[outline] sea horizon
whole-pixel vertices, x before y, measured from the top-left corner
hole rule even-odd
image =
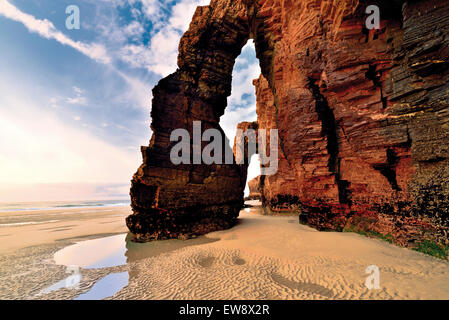
[[[113,199],[103,200],[99,200],[77,200],[55,201],[47,201],[21,202],[17,201],[11,202],[0,202],[0,212],[17,212],[47,210],[75,209],[80,208],[94,208],[115,207],[126,206],[130,205],[130,199]]]

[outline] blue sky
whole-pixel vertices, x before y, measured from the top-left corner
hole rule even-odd
[[[153,0],[34,0],[0,0],[0,91],[0,201],[75,200],[102,199],[127,197],[130,179],[141,162],[140,145],[148,145],[151,134],[150,130],[151,90],[158,81],[176,70],[177,50],[180,37],[187,29],[196,6],[208,4],[209,0],[179,0],[175,1]],[[260,73],[252,42],[249,42],[238,59],[234,70],[233,91],[226,114],[221,119],[222,126],[233,141],[236,124],[241,121],[252,121],[256,119],[253,81]],[[81,29],[67,30],[65,8],[70,5],[77,5],[80,9]],[[257,175],[257,170],[253,167],[250,176]]]

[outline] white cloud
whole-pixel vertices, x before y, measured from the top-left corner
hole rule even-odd
[[[143,11],[144,14],[149,17],[153,17],[153,19],[161,15],[160,11],[161,7],[160,2],[159,0],[141,0]]]
[[[128,101],[134,101],[138,107],[148,108],[150,104],[150,89],[152,85],[143,84],[139,79],[129,76],[115,68],[112,63],[112,59],[107,53],[103,44],[94,43],[90,44],[74,41],[55,28],[52,22],[46,19],[40,20],[29,14],[24,13],[10,3],[6,0],[0,0],[0,14],[8,18],[21,23],[25,25],[30,32],[34,32],[47,39],[53,39],[64,45],[67,45],[89,57],[101,63],[106,64],[109,69],[115,72],[125,80],[128,85],[128,89],[120,96]],[[143,26],[138,21],[134,21],[124,28],[120,28],[112,22],[105,19],[101,19],[101,24],[97,26],[103,31],[102,36],[109,37],[109,41],[121,47],[120,44],[129,37],[140,35],[144,32]],[[54,98],[50,101],[50,105],[55,108],[60,107],[60,103],[64,102],[73,105],[87,105],[89,101],[84,95],[84,91],[78,87],[73,87],[74,93],[74,97],[62,98]],[[160,1],[145,1],[145,11],[148,15],[152,11],[149,6],[153,5],[160,6]],[[138,58],[138,51],[134,56]],[[140,65],[144,64],[143,60]],[[133,63],[130,59],[129,63]]]
[[[58,97],[53,97],[49,99],[49,103],[52,108],[59,108],[59,105],[58,104],[60,100]]]
[[[197,7],[201,5],[205,5],[209,4],[209,1],[201,0],[185,0],[181,1],[174,6],[172,10],[172,15],[169,20],[169,24],[171,28],[179,30],[185,32],[188,28],[194,13]]]
[[[64,45],[70,46],[90,58],[102,63],[107,64],[111,62],[111,58],[107,54],[106,50],[102,45],[94,43],[88,44],[79,41],[75,41],[71,39],[57,29],[55,27],[52,22],[46,19],[43,20],[37,19],[32,15],[24,13],[6,0],[0,0],[0,14],[8,18],[21,23],[31,32],[36,33],[45,38],[49,39],[53,39]]]
[[[233,73],[232,92],[228,105],[231,107],[244,104],[244,95],[255,95],[255,89],[253,84],[253,80],[258,78],[261,74],[261,70],[259,65],[259,61],[255,57],[255,50],[255,46],[253,41],[249,41],[244,47],[241,54],[237,59],[235,65]],[[254,58],[250,59],[246,58],[247,57],[254,56]]]
[[[250,122],[257,120],[256,111],[256,106],[254,103],[253,105],[246,107],[239,108],[231,110],[226,108],[225,114],[221,117],[220,121],[220,125],[223,129],[227,137],[229,138],[231,147],[233,146],[237,125],[241,122],[245,121]]]
[[[120,55],[123,61],[136,68],[144,68],[150,71],[165,77],[174,72],[177,67],[178,45],[180,37],[180,34],[175,30],[167,28],[167,29],[162,30],[153,36],[149,47],[141,45],[128,45],[123,48]]]
[[[165,77],[177,70],[177,66],[178,46],[183,33],[188,29],[189,25],[197,6],[209,4],[209,0],[182,0],[171,8],[171,12],[169,16],[164,16],[163,10],[159,1],[151,0],[142,0],[144,14],[152,21],[157,23],[153,26],[155,30],[153,34],[149,45],[145,46],[141,44],[126,45],[120,52],[119,56],[121,60],[136,68],[144,68],[159,75]]]
[[[124,32],[125,36],[133,38],[135,40],[137,40],[144,32],[145,31],[144,28],[140,22],[136,21],[132,21],[131,23],[124,28]]]
[[[106,200],[129,199],[129,194],[130,184],[99,184],[77,183],[62,183],[50,184],[46,183],[44,184],[16,184],[0,185],[0,202],[20,202],[24,201],[29,202],[56,201],[73,201]]]
[[[116,69],[113,70],[126,82],[128,86],[125,91],[122,98],[128,101],[134,101],[137,105],[137,107],[147,110],[150,108],[151,104],[152,97],[151,86],[150,84],[146,83],[139,79],[128,75]]]
[[[83,94],[84,92],[85,91],[80,88],[76,86],[73,86],[73,89],[75,93],[79,96]]]
[[[66,99],[67,103],[75,105],[86,105],[87,103],[87,99],[84,97],[74,97],[72,98],[70,97]]]
[[[42,110],[41,104],[0,88],[0,105],[4,106],[0,110],[0,151],[0,184],[66,183],[126,183],[130,178],[140,163],[140,156],[137,152],[131,153],[118,148],[95,137],[83,129],[75,127],[61,120],[51,113]],[[82,120],[76,116],[75,120]]]
[[[87,105],[87,98],[83,96],[84,92],[85,91],[81,89],[75,86],[74,85],[73,90],[75,95],[74,97],[70,97],[66,99],[66,102],[73,105]]]

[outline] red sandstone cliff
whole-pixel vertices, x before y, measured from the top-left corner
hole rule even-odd
[[[349,226],[392,235],[396,242],[407,245],[426,238],[448,244],[449,186],[449,162],[448,158],[449,114],[449,1],[424,1],[290,0],[212,0],[210,6],[198,8],[188,31],[181,40],[178,71],[160,82],[154,90],[152,130],[154,134],[149,148],[143,148],[144,163],[134,177],[131,193],[134,213],[127,221],[130,230],[144,238],[174,237],[181,233],[198,234],[232,226],[238,214],[246,178],[246,167],[230,165],[213,166],[195,165],[173,166],[167,158],[171,145],[170,132],[178,127],[192,131],[193,120],[202,120],[208,127],[219,128],[219,118],[225,111],[226,99],[230,94],[233,63],[249,37],[254,39],[263,74],[256,83],[258,129],[278,129],[280,138],[279,169],[277,175],[261,177],[261,187],[264,204],[271,207],[301,207],[301,221],[321,229],[343,230]],[[381,29],[368,31],[365,27],[365,8],[372,4],[379,5],[381,14]]]
[[[448,48],[449,38],[443,35],[448,28],[449,16],[449,3],[437,1],[407,2],[401,7],[399,2],[380,2],[382,18],[381,29],[372,31],[364,30],[364,3],[355,1],[335,1],[335,6],[325,1],[308,1],[309,7],[304,2],[293,2],[272,14],[268,29],[279,37],[275,42],[276,53],[272,60],[271,71],[256,81],[258,123],[260,128],[275,128],[279,130],[282,152],[278,174],[263,179],[264,204],[274,207],[300,203],[303,208],[302,221],[322,229],[341,230],[349,225],[392,235],[397,242],[404,244],[428,237],[447,243],[448,187],[449,176],[447,155],[448,119]]]

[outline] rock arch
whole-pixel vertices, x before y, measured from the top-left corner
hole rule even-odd
[[[205,129],[214,128],[220,130],[219,119],[224,112],[231,89],[232,70],[236,58],[249,38],[254,39],[263,75],[255,82],[257,99],[258,129],[279,129],[280,146],[278,174],[260,179],[262,198],[267,206],[274,208],[295,206],[302,211],[301,220],[320,229],[342,230],[349,225],[391,234],[396,242],[407,244],[425,236],[441,243],[447,242],[449,195],[448,123],[449,79],[448,47],[449,3],[430,0],[414,1],[392,0],[212,0],[210,6],[198,7],[189,29],[183,37],[179,46],[178,71],[159,82],[153,91],[152,129],[154,133],[149,147],[142,147],[143,163],[133,178],[131,192],[133,215],[127,218],[128,228],[143,240],[202,234],[234,225],[243,202],[246,168],[235,165],[204,166],[200,165],[173,165],[169,158],[171,146],[170,135],[174,129],[185,128],[192,134],[192,121],[201,120]],[[366,6],[377,4],[383,13],[380,30],[367,30],[364,23]]]

